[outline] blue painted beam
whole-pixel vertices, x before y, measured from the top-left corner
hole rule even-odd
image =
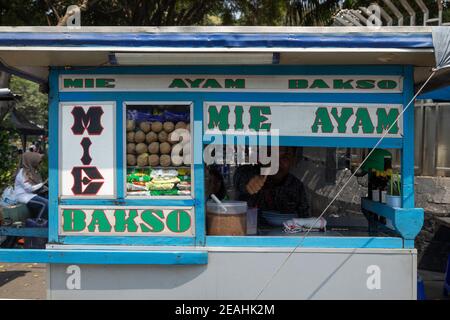
[[[396,248],[403,248],[403,241],[401,238],[391,237],[345,237],[317,236],[309,234],[303,241],[301,235],[294,237],[256,237],[246,236],[242,237],[234,236],[206,236],[206,245],[212,247],[289,247],[310,248]]]
[[[60,199],[60,205],[64,205],[95,206],[137,206],[156,207],[181,206],[195,206],[195,199],[186,199],[182,200],[172,199],[138,199],[135,198],[131,199]]]
[[[116,244],[125,245],[150,245],[155,246],[159,245],[170,246],[191,246],[195,245],[195,237],[166,236],[129,236],[125,235],[121,236],[105,236],[83,235],[75,235],[69,236],[60,236],[58,242],[63,244],[86,245],[118,245]]]
[[[290,146],[335,147],[369,148],[375,146],[379,140],[379,138],[347,137],[340,137],[300,136],[280,136],[278,141],[280,145],[286,146]],[[402,148],[402,138],[386,138],[377,146],[381,148],[390,148],[395,149]],[[225,144],[225,140],[215,139],[215,135],[205,134],[203,140],[203,144]],[[248,144],[248,139],[244,140],[236,135],[228,135],[229,138],[234,140],[236,145],[243,144]],[[264,140],[258,141],[258,145],[262,146],[271,144],[271,140]]]
[[[22,263],[38,263],[61,264],[108,264],[133,265],[137,264],[142,265],[203,265],[208,263],[208,256],[207,251],[124,251],[102,250],[69,250],[13,249],[0,249],[0,262],[9,263],[9,262]]]
[[[363,198],[361,203],[362,209],[376,214],[384,217],[387,219],[391,220],[392,224],[397,232],[401,235],[403,239],[408,240],[414,240],[417,235],[420,231],[423,225],[424,219],[424,212],[423,208],[394,208],[382,203],[372,201],[366,198]]]
[[[32,237],[48,237],[48,228],[26,228],[4,227],[0,227],[0,236],[11,236]]]

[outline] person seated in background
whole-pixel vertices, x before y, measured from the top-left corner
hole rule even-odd
[[[25,152],[22,156],[21,164],[15,178],[15,198],[17,202],[25,204],[34,215],[35,218],[41,218],[48,219],[48,199],[38,194],[41,192],[46,192],[45,182],[43,182],[38,169],[44,155],[36,152]]]
[[[289,172],[295,160],[295,147],[279,147],[279,168],[277,174],[270,176],[262,176],[260,173],[261,165],[245,165],[237,168],[234,177],[234,185],[238,199],[247,202],[249,207],[256,207],[261,210],[266,211],[276,211],[282,213],[296,213],[300,217],[310,217],[309,208],[303,183]]]

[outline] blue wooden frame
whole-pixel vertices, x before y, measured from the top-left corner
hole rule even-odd
[[[117,167],[118,199],[112,200],[71,200],[67,199],[59,201],[59,204],[74,205],[119,205],[147,206],[190,205],[195,206],[196,223],[196,234],[194,238],[186,237],[154,237],[78,236],[58,236],[58,143],[59,102],[96,101],[116,101],[118,126],[116,130],[122,130],[122,113],[123,101],[193,101],[194,121],[200,121],[203,125],[203,101],[281,102],[384,103],[406,104],[412,96],[413,88],[412,67],[408,66],[194,66],[155,66],[153,67],[108,67],[90,68],[74,67],[70,69],[54,68],[50,71],[49,154],[50,208],[49,243],[81,244],[173,245],[220,246],[298,246],[298,241],[293,238],[269,237],[207,237],[205,229],[204,168],[203,164],[194,164],[194,185],[196,198],[192,200],[156,200],[125,199],[124,194],[122,147],[122,134],[117,135]],[[58,92],[58,78],[59,74],[188,74],[273,75],[400,75],[404,77],[403,93],[294,93],[206,92]],[[413,154],[413,107],[405,113],[404,126],[404,138],[388,139],[379,147],[388,148],[402,148],[402,161],[403,197],[404,206],[413,207],[412,199],[415,191],[410,187],[413,180],[413,163],[408,155]],[[404,247],[401,238],[372,237],[359,238],[314,237],[304,241],[303,247],[381,248]],[[280,137],[280,143],[286,145],[338,147],[346,146],[368,148],[374,146],[378,139],[374,138],[329,138],[323,137],[309,138]],[[198,148],[209,142],[209,138],[202,133],[194,132],[194,146]]]
[[[413,241],[420,231],[424,221],[424,208],[394,208],[382,203],[372,201],[363,197],[361,205],[363,210],[375,213],[390,220],[395,230],[403,239],[407,244],[403,245],[406,247],[410,247],[411,241]]]
[[[7,262],[21,263],[28,262],[41,263],[62,264],[96,264],[145,265],[149,264],[156,265],[207,265],[208,257],[207,251],[187,251],[182,250],[164,251],[151,251],[133,250],[129,251],[107,250],[76,250],[68,249],[64,250],[58,249],[10,249],[8,250],[0,250],[0,262]]]

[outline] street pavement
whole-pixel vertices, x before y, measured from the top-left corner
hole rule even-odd
[[[46,264],[28,263],[0,263],[0,299],[46,299]]]

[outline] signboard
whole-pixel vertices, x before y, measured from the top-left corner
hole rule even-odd
[[[96,102],[94,103],[61,103],[60,108],[60,161],[59,165],[60,171],[60,196],[67,198],[115,198],[115,167],[115,119],[114,114],[115,104],[111,102]]]
[[[304,76],[300,75],[246,76],[238,75],[81,75],[61,75],[59,79],[59,87],[61,92],[88,91],[171,91],[230,92],[282,92],[299,93],[306,92],[361,93],[399,93],[403,91],[403,78],[399,76],[385,76],[313,75]]]
[[[130,207],[110,206],[106,207],[94,206],[87,207],[79,206],[65,206],[60,208],[60,218],[59,235],[66,235],[138,236],[194,236],[195,232],[194,211],[192,207]]]
[[[229,133],[238,134],[243,133],[248,134],[249,130],[257,131],[267,131],[277,129],[280,136],[316,136],[339,137],[379,137],[383,135],[383,130],[390,128],[386,138],[400,138],[403,132],[402,119],[392,126],[402,109],[402,105],[381,104],[307,103],[241,103],[219,102],[207,102],[204,106],[204,130],[206,134]]]

